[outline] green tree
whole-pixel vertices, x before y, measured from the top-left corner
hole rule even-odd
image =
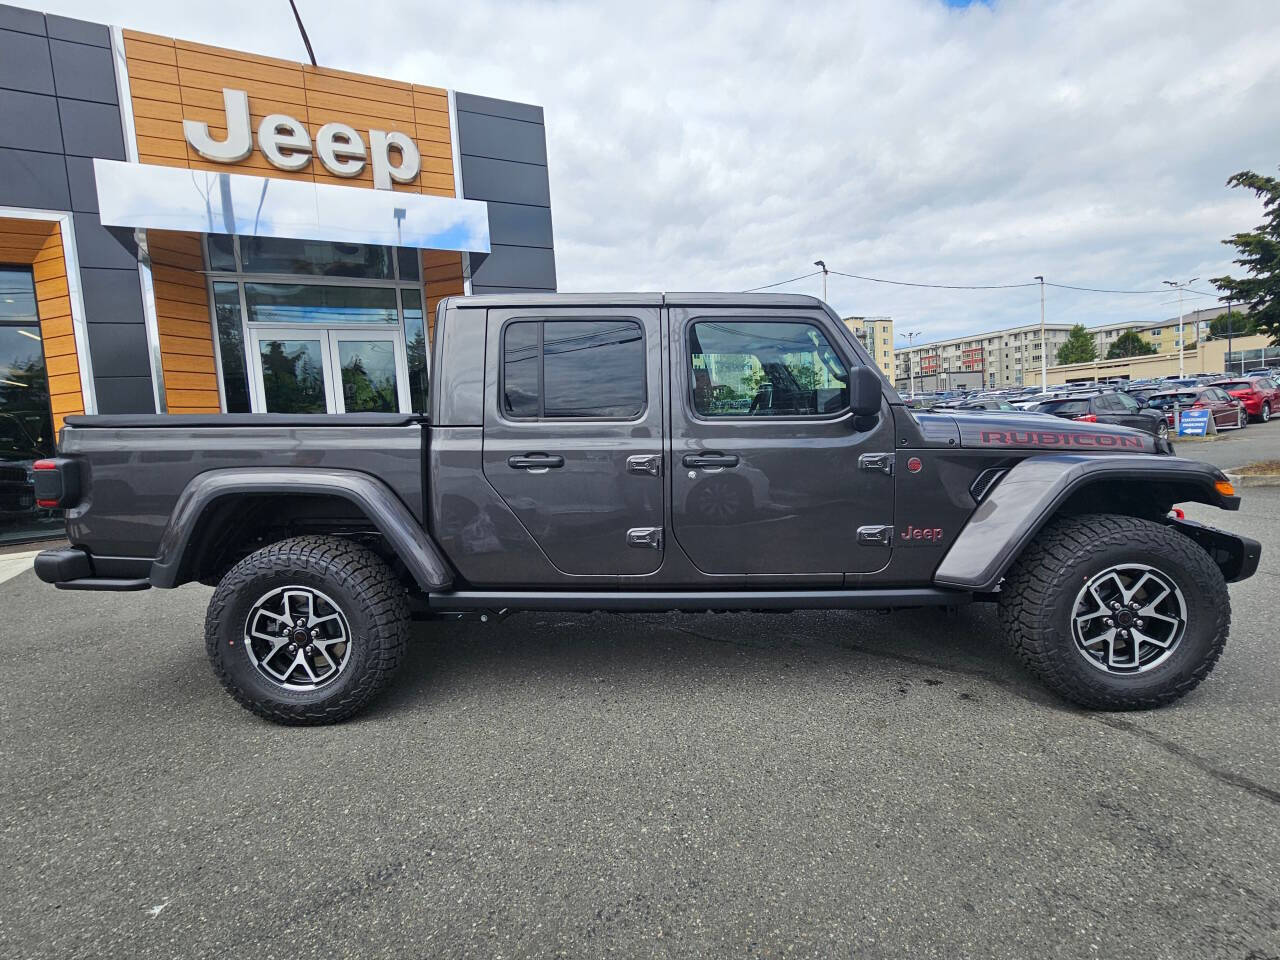
[[[1221,300],[1247,304],[1255,326],[1267,326],[1273,343],[1280,344],[1280,180],[1245,170],[1230,177],[1226,185],[1232,188],[1243,187],[1252,191],[1263,201],[1264,221],[1251,232],[1237,233],[1223,243],[1235,247],[1239,255],[1233,262],[1244,268],[1247,276],[1241,280],[1227,275],[1210,281],[1222,292]]]
[[[1090,362],[1097,359],[1097,351],[1093,338],[1082,324],[1077,324],[1072,327],[1065,342],[1059,348],[1056,356],[1057,364],[1061,365]]]
[[[1214,318],[1210,321],[1209,330],[1210,336],[1216,339],[1227,339],[1229,330],[1232,337],[1254,334],[1256,328],[1256,320],[1252,314],[1247,314],[1236,311],[1232,311]]]
[[[1106,355],[1106,359],[1118,359],[1153,354],[1157,352],[1157,348],[1144,339],[1135,331],[1125,331],[1110,346]]]

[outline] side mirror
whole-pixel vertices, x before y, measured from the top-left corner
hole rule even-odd
[[[880,413],[883,392],[881,378],[874,370],[867,366],[860,366],[853,369],[850,384],[851,410],[856,417],[871,417]]]

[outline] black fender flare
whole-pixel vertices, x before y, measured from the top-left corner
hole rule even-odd
[[[375,477],[351,469],[291,468],[230,468],[210,470],[196,475],[181,492],[161,539],[150,573],[150,584],[159,588],[176,587],[182,562],[200,518],[219,499],[248,494],[319,494],[340,497],[358,507],[382,534],[423,591],[441,591],[453,583],[453,572],[445,557],[417,519],[387,485]]]
[[[1121,479],[1176,484],[1185,494],[1177,502],[1200,502],[1228,510],[1239,508],[1239,497],[1222,493],[1215,484],[1227,482],[1225,474],[1211,465],[1175,457],[1144,455],[1097,455],[1063,454],[1032,456],[1014,466],[977,507],[941,561],[934,578],[935,585],[984,592],[993,590],[1017,557],[1070,496],[1092,484]]]

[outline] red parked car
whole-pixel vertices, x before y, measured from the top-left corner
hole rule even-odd
[[[1274,380],[1268,377],[1250,377],[1239,379],[1215,381],[1213,385],[1225,391],[1231,396],[1242,401],[1249,417],[1267,423],[1274,413],[1280,412],[1280,388]]]
[[[1232,397],[1219,387],[1210,385],[1152,394],[1147,400],[1147,405],[1164,413],[1171,430],[1174,426],[1175,406],[1182,410],[1208,408],[1218,429],[1244,427],[1248,422],[1248,416],[1241,401]]]

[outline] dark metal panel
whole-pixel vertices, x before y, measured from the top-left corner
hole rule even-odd
[[[461,164],[465,198],[530,204],[542,206],[550,206],[550,198],[547,168],[539,165],[526,164],[464,155],[461,159]]]
[[[0,89],[0,147],[9,147],[17,149],[61,154],[63,150],[63,140],[59,123],[58,104],[54,97],[4,89]]]
[[[598,610],[621,612],[717,611],[728,610],[865,609],[952,606],[966,605],[973,600],[970,593],[930,588],[906,588],[901,589],[827,590],[788,590],[784,589],[667,591],[564,591],[550,590],[528,591],[457,591],[431,594],[427,601],[432,610],[449,611],[502,609],[586,612]]]
[[[88,326],[89,346],[95,375],[99,377],[150,377],[149,354],[144,324],[140,323],[98,323],[90,322]]]
[[[83,157],[66,157],[67,178],[70,189],[70,202],[72,210],[81,212],[98,213],[98,206],[96,184],[94,176],[92,159]]]
[[[117,96],[114,71],[110,49],[55,39],[48,40],[58,96],[113,104],[117,103]]]
[[[29,92],[50,95],[55,93],[48,40],[31,34],[0,29],[0,87]]]
[[[137,269],[136,246],[127,232],[116,233],[102,226],[97,215],[89,213],[73,213],[74,227],[78,254],[81,267],[101,267],[123,269]]]
[[[139,276],[135,269],[81,268],[82,287],[87,319],[91,323],[132,324],[143,325],[144,319]]]
[[[109,414],[155,413],[155,399],[150,376],[114,377],[95,376],[94,383],[98,410],[102,413]]]
[[[473,285],[473,294],[478,295],[490,295],[507,297],[515,295],[532,294],[547,294],[554,293],[554,287],[509,287],[493,285]]]
[[[458,92],[455,96],[457,110],[508,118],[536,124],[543,124],[543,109],[539,106],[469,94]]]
[[[83,156],[120,160],[125,160],[123,136],[119,111],[116,105],[90,102],[59,97],[58,108],[61,118],[62,137],[66,153]]]
[[[39,12],[0,3],[0,29],[18,31],[43,36],[46,32],[45,16]]]
[[[547,161],[545,130],[541,124],[458,110],[458,131],[459,149],[462,154],[545,165]]]
[[[554,251],[548,248],[495,245],[483,262],[477,266],[473,261],[471,277],[474,284],[486,285],[490,283],[502,285],[554,289],[556,281]]]
[[[64,210],[71,207],[66,172],[60,155],[0,148],[0,204],[47,209]]]
[[[547,207],[489,201],[488,209],[491,244],[495,244],[549,248],[553,246],[553,235],[551,210]]]
[[[49,14],[46,18],[48,36],[54,38],[110,48],[110,29],[104,25],[57,15]]]
[[[433,377],[436,392],[431,411],[433,424],[456,426],[479,426],[483,423],[482,402],[485,360],[485,311],[446,309],[442,336],[437,337],[433,359],[433,370],[448,370],[448,375]]]

